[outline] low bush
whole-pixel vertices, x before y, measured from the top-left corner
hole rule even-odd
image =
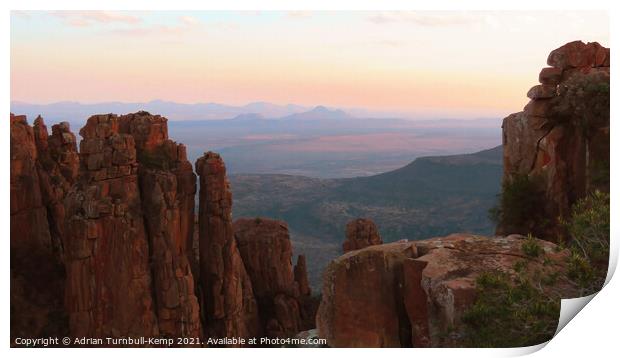
[[[473,306],[464,312],[462,320],[465,325],[465,345],[471,347],[517,347],[535,345],[550,340],[553,336],[557,327],[560,310],[560,298],[551,296],[540,289],[541,285],[552,280],[542,279],[535,283],[523,273],[519,274],[518,278],[514,279],[504,272],[485,272],[477,278],[477,299]],[[525,263],[518,263],[519,269],[523,271]]]
[[[567,245],[571,252],[569,260],[569,277],[581,287],[585,296],[599,290],[604,282],[608,267],[609,257],[610,227],[610,198],[609,193],[595,191],[573,205],[571,216],[569,220],[561,221],[569,236]]]
[[[543,216],[544,201],[544,196],[539,181],[535,178],[531,178],[527,175],[518,175],[509,180],[505,180],[502,186],[502,191],[499,197],[499,202],[497,206],[488,211],[490,218],[502,227],[506,232],[517,233],[524,233],[535,232],[547,221]]]

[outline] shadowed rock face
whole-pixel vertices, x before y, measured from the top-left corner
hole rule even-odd
[[[343,250],[345,253],[350,251],[364,248],[368,246],[382,244],[383,242],[380,236],[377,228],[375,224],[372,220],[363,218],[358,218],[347,223],[346,230],[346,240],[343,244]]]
[[[73,178],[70,172],[65,173],[66,177],[61,173],[60,165],[72,166],[71,152],[75,154],[75,140],[67,139],[66,146],[58,146],[56,140],[50,140],[49,145],[47,130],[40,116],[35,122],[34,128],[28,125],[26,117],[10,114],[10,150],[11,156],[10,181],[11,209],[10,213],[11,287],[11,337],[29,337],[62,336],[68,334],[68,325],[63,307],[64,273],[61,261],[62,257],[61,245],[62,225],[64,214],[62,200]],[[66,153],[66,162],[61,162],[60,157]]]
[[[588,191],[600,185],[595,182],[596,173],[602,167],[609,166],[609,109],[607,104],[607,115],[584,119],[577,106],[592,106],[592,98],[580,98],[574,111],[570,110],[568,114],[558,110],[563,94],[575,89],[579,84],[574,81],[580,77],[589,82],[589,86],[609,85],[610,59],[610,50],[595,42],[586,44],[580,41],[575,41],[567,44],[551,52],[547,61],[551,67],[543,68],[539,77],[540,85],[533,86],[526,95],[531,99],[522,112],[511,114],[503,120],[504,183],[509,182],[518,176],[526,176],[538,182],[543,200],[540,216],[549,218],[548,222],[517,226],[506,223],[499,224],[496,234],[526,233],[530,232],[540,237],[558,237],[561,231],[556,218],[560,216],[567,217],[570,213],[570,207]],[[593,114],[597,108],[589,108]]]
[[[234,237],[232,222],[232,196],[226,176],[225,166],[220,156],[212,152],[208,152],[196,161],[196,170],[200,179],[199,208],[200,283],[202,287],[203,307],[207,336],[215,338],[234,337],[259,337],[259,321],[257,304],[254,295],[250,278],[246,271]]]
[[[77,179],[79,167],[79,155],[78,155],[75,135],[71,132],[67,121],[52,126],[52,135],[48,135],[48,130],[43,120],[40,116],[35,119],[33,127],[38,156],[38,166],[43,202],[47,209],[49,226],[53,249],[57,257],[61,258],[63,254],[62,243],[64,236],[65,207],[63,202],[70,189]]]
[[[325,271],[321,305],[317,314],[317,326],[320,337],[328,339],[328,345],[332,347],[420,347],[439,346],[445,344],[441,333],[450,327],[457,333],[462,327],[461,318],[464,311],[473,304],[476,297],[476,279],[482,272],[499,271],[515,277],[514,267],[518,260],[526,260],[530,271],[565,272],[568,250],[559,251],[555,245],[549,242],[537,240],[547,259],[530,257],[522,251],[523,238],[517,235],[492,238],[461,234],[454,234],[449,236],[413,242],[377,245],[350,252],[333,261]],[[568,297],[577,294],[577,289],[567,279],[558,279],[554,286]]]
[[[310,295],[305,268],[305,258],[301,256],[294,271],[292,264],[292,248],[286,223],[280,221],[263,218],[239,219],[234,223],[235,236],[243,262],[251,279],[254,293],[258,304],[262,330],[263,334],[269,337],[289,337],[293,336],[305,327],[304,322],[304,299]]]

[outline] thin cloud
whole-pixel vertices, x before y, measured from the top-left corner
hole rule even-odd
[[[69,26],[81,27],[90,26],[96,24],[105,24],[116,23],[135,24],[140,23],[142,20],[138,17],[117,12],[105,11],[54,11],[49,14],[55,17],[62,19]]]
[[[183,34],[200,26],[201,22],[197,18],[190,16],[182,16],[177,19],[179,24],[173,25],[156,25],[139,27],[114,29],[110,31],[112,33],[125,36],[174,36]]]
[[[373,23],[378,24],[405,23],[410,23],[421,26],[433,27],[465,25],[475,23],[480,21],[480,17],[472,14],[464,14],[460,13],[456,14],[447,14],[427,13],[400,11],[398,12],[381,12],[368,17],[367,20]]]

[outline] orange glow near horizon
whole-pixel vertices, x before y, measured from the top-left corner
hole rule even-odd
[[[458,117],[493,116],[519,111],[526,102],[525,93],[534,85],[550,51],[571,40],[596,41],[608,46],[608,17],[602,12],[414,13],[379,13],[357,12],[313,13],[300,17],[278,12],[254,13],[207,12],[187,13],[168,12],[152,13],[83,13],[13,12],[11,19],[11,100],[35,103],[74,101],[89,103],[109,101],[138,102],[160,99],[184,103],[211,102],[238,105],[263,100],[279,104],[324,105],[344,108],[351,107],[407,113],[446,114]]]

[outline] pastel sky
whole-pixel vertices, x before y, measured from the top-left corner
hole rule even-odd
[[[108,101],[138,102],[160,99],[185,103],[210,102],[239,105],[257,101],[266,101],[279,104],[324,105],[346,108],[352,107],[401,113],[459,117],[503,116],[521,109],[526,102],[525,93],[534,85],[550,51],[572,40],[597,41],[609,47],[609,19],[605,12],[294,12],[67,12],[11,12],[11,100],[35,103],[74,101],[88,103]]]

